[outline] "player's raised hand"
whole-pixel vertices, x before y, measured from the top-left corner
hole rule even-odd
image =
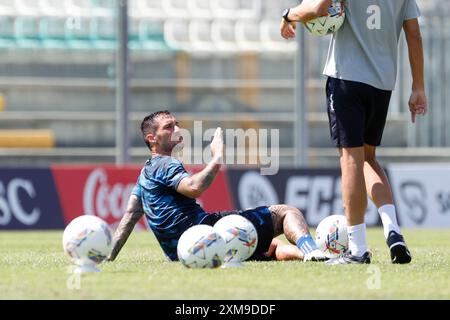
[[[427,98],[425,92],[422,90],[414,90],[411,95],[409,101],[409,107],[411,114],[411,119],[412,123],[415,123],[416,115],[424,115],[426,114],[428,109]]]
[[[212,141],[210,145],[212,157],[217,160],[221,161],[223,156],[224,143],[223,140],[223,131],[221,127],[218,127],[215,132]]]

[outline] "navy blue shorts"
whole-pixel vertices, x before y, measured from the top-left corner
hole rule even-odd
[[[327,107],[331,137],[336,147],[343,148],[361,147],[365,144],[372,146],[379,146],[381,142],[386,121],[391,95],[393,92],[379,89],[363,83],[333,78],[329,77],[326,85]]]
[[[252,209],[244,210],[238,210],[226,211],[211,213],[202,221],[203,224],[207,224],[212,226],[219,220],[224,217],[232,214],[236,214],[244,217],[251,221],[257,231],[258,237],[258,243],[254,253],[248,260],[273,260],[264,254],[268,251],[270,245],[273,239],[274,235],[272,216],[271,212],[267,206],[263,206]]]

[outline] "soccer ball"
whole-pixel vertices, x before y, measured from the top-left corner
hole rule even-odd
[[[225,240],[225,252],[224,261],[227,263],[241,263],[253,255],[258,243],[258,237],[257,232],[253,224],[247,219],[237,214],[233,214],[221,218],[214,226],[215,231]]]
[[[98,217],[90,215],[83,215],[71,221],[64,231],[62,243],[64,251],[69,255],[73,263],[79,266],[94,266],[105,260],[111,251],[112,245],[112,233],[107,223]]]
[[[344,22],[345,18],[344,4],[339,0],[333,0],[331,5],[328,9],[328,14],[329,15],[315,18],[304,23],[305,26],[310,33],[317,36],[322,36],[334,33],[341,27]]]
[[[177,252],[178,258],[185,267],[192,268],[217,268],[222,264],[223,260],[225,242],[215,230],[210,225],[195,225],[184,232],[179,239],[177,247]]]
[[[323,252],[326,257],[330,258],[334,258],[338,257],[344,253],[348,250],[348,245],[347,222],[345,216],[341,215],[331,215],[322,220],[319,224],[316,229],[315,241],[320,250]]]

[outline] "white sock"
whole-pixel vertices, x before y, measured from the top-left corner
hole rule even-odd
[[[349,249],[352,255],[359,256],[359,257],[363,255],[364,253],[368,251],[368,249],[366,241],[366,227],[365,223],[361,224],[352,226],[348,226],[347,229],[349,240]]]
[[[394,205],[392,204],[387,204],[378,208],[378,212],[382,221],[383,226],[384,230],[384,235],[387,240],[388,235],[390,231],[394,231],[400,234],[400,229],[397,221],[396,214],[396,210]]]

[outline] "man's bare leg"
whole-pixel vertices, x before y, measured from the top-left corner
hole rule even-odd
[[[390,250],[391,260],[394,263],[407,263],[411,262],[411,255],[401,234],[399,225],[398,225],[395,207],[390,184],[384,171],[376,159],[376,147],[374,146],[364,145],[365,160],[364,169],[364,173],[367,193],[376,206],[382,222],[384,231],[384,235],[387,241],[387,244]]]
[[[389,232],[392,230],[400,234],[400,229],[397,222],[396,213],[390,184],[386,175],[383,169],[378,162],[375,155],[376,147],[367,145],[364,146],[365,152],[365,156],[364,173],[367,193],[378,209],[383,225],[385,238],[387,239]]]
[[[309,228],[303,215],[297,208],[286,205],[274,205],[269,207],[272,214],[273,225],[274,229],[274,237],[284,234],[288,241],[296,246],[301,252],[305,261],[323,261],[327,259],[322,252],[317,247],[309,232]]]
[[[279,261],[302,260],[303,260],[304,256],[300,249],[293,245],[284,243],[281,239],[274,238],[271,243],[268,252],[265,254],[269,257],[271,257]]]
[[[364,221],[367,204],[367,197],[365,180],[364,175],[364,163],[365,159],[363,146],[356,148],[344,148],[340,149],[340,161],[342,177],[342,200],[348,225],[349,243],[349,249],[352,255],[357,256],[361,256],[368,251],[366,236],[366,227]]]
[[[349,252],[337,258],[332,259],[326,263],[330,265],[347,264],[365,264],[370,263],[371,255],[368,250],[366,236],[366,226],[364,220],[365,213],[367,206],[367,200],[366,185],[364,175],[364,147],[358,147],[356,148],[344,148],[340,149],[340,159],[342,179],[342,200],[347,221],[347,231],[349,239]]]

